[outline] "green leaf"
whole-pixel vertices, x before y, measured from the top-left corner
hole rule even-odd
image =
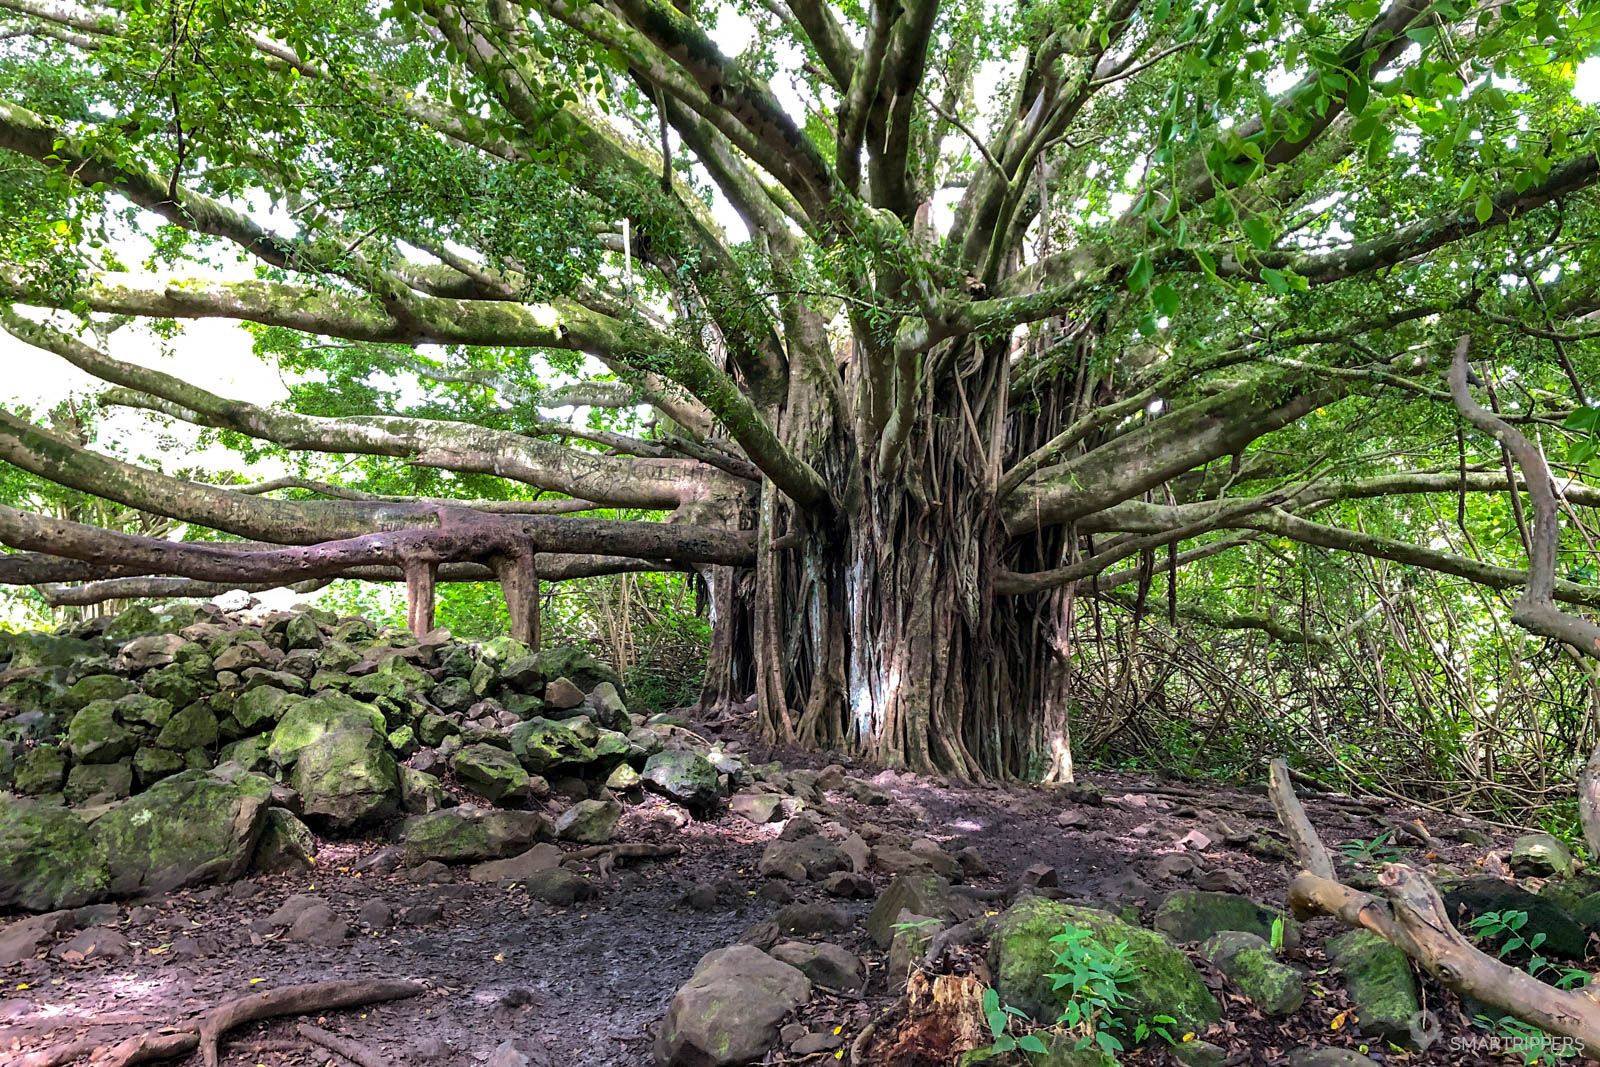
[[[1151,293],[1152,307],[1158,315],[1170,318],[1176,314],[1179,309],[1180,303],[1179,297],[1175,290],[1167,283],[1162,283],[1154,288]]]
[[[1128,272],[1127,280],[1130,290],[1134,292],[1141,292],[1149,286],[1154,274],[1154,267],[1148,255],[1141,252]]]
[[[1288,292],[1290,287],[1289,277],[1283,271],[1273,268],[1262,268],[1261,275],[1263,280],[1274,294],[1282,295]]]
[[[1256,216],[1242,221],[1241,226],[1251,243],[1258,249],[1264,250],[1271,247],[1276,236],[1276,226],[1264,216]]]
[[[1487,192],[1481,192],[1477,199],[1474,211],[1475,217],[1480,224],[1488,222],[1494,213],[1494,204]]]
[[[1033,1034],[1027,1034],[1018,1039],[1017,1044],[1018,1048],[1024,1051],[1043,1055],[1048,1052],[1048,1048],[1040,1038]]]

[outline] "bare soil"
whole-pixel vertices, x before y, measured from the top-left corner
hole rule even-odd
[[[359,869],[385,841],[327,842],[314,872],[251,880],[116,906],[115,926],[129,941],[125,955],[63,960],[64,934],[46,956],[0,970],[0,1065],[29,1052],[86,1036],[112,1041],[190,1020],[222,1000],[251,989],[332,978],[411,977],[430,985],[425,997],[331,1014],[319,1023],[401,1063],[484,1063],[501,1043],[512,1039],[535,1066],[622,1067],[652,1064],[650,1042],[671,997],[704,953],[730,944],[777,909],[787,888],[803,900],[821,896],[814,885],[772,887],[756,873],[760,852],[779,827],[755,827],[729,813],[673,831],[646,817],[653,800],[623,820],[620,839],[670,841],[684,847],[678,856],[617,867],[595,901],[558,909],[530,900],[524,891],[470,883],[462,867],[434,885]],[[991,870],[973,883],[987,889],[1015,885],[1026,868],[1052,866],[1061,891],[1076,899],[1152,911],[1164,895],[1205,875],[1234,879],[1260,901],[1281,902],[1292,868],[1249,844],[1276,823],[1263,793],[1098,771],[1086,776],[1103,793],[1104,803],[1075,802],[1039,789],[957,786],[886,772],[873,780],[894,802],[872,808],[832,793],[824,811],[865,835],[930,836],[951,852],[973,845]],[[1207,1037],[1230,1051],[1229,1063],[1275,1065],[1302,1044],[1362,1047],[1361,1038],[1339,1023],[1347,1004],[1336,978],[1325,977],[1320,942],[1338,928],[1326,920],[1310,928],[1298,960],[1313,974],[1307,1005],[1290,1019],[1266,1020],[1202,968],[1225,1004],[1226,1021]],[[883,958],[858,929],[835,940],[866,958],[872,976],[862,998],[819,995],[801,1013],[809,1029],[837,1030],[841,1048],[901,997],[883,978]],[[1304,794],[1312,818],[1329,845],[1373,837],[1390,824],[1420,815],[1429,834],[1448,840],[1456,824],[1431,815]],[[271,1067],[339,1061],[297,1039],[292,1018],[241,1027],[223,1045],[224,1064]],[[294,893],[322,896],[357,933],[331,948],[290,941],[260,921]],[[1429,1065],[1516,1062],[1447,1048],[1465,1022],[1455,1000],[1427,981],[1428,1005],[1445,1024],[1445,1038],[1423,1055],[1367,1050],[1379,1062]],[[1408,861],[1473,869],[1486,849],[1454,843],[1405,851]],[[374,898],[388,904],[398,923],[388,930],[361,928],[356,913]],[[718,905],[702,912],[682,900],[695,884],[718,889]],[[1130,1064],[1175,1064],[1170,1051],[1153,1046],[1126,1057]],[[770,1063],[840,1062],[830,1050],[802,1060],[779,1049]],[[980,950],[956,966],[982,967]],[[782,752],[795,765],[815,758]]]

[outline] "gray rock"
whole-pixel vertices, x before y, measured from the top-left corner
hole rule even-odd
[[[534,796],[530,775],[512,753],[488,744],[479,743],[466,746],[452,757],[451,766],[462,785],[494,803],[523,800]]]
[[[768,793],[739,793],[730,798],[728,807],[731,812],[744,818],[753,824],[761,825],[771,822],[781,811],[781,798],[778,794]]]
[[[585,799],[579,801],[560,816],[555,823],[556,836],[561,839],[587,844],[605,844],[611,840],[617,824],[623,813],[622,805],[614,800]]]
[[[286,935],[286,940],[324,946],[340,945],[349,935],[350,929],[347,923],[336,915],[328,905],[318,903],[306,908],[295,917]]]
[[[852,925],[850,915],[839,906],[820,902],[796,902],[783,907],[772,918],[781,933],[793,936],[807,936],[848,931]]]
[[[1352,1050],[1337,1048],[1302,1048],[1289,1053],[1289,1067],[1377,1067],[1373,1060]]]
[[[526,879],[523,884],[530,897],[557,906],[567,906],[579,901],[589,900],[597,895],[596,887],[587,879],[562,867],[555,867],[536,872]]]
[[[809,1001],[812,985],[801,971],[751,946],[737,945],[710,953],[702,958],[689,982],[676,992],[653,1049],[658,1067],[732,1067],[760,1060],[777,1042],[779,1025],[787,1014]]]
[[[484,809],[460,805],[408,820],[402,832],[402,850],[407,861],[413,863],[433,860],[454,863],[499,859],[523,853],[540,840],[550,836],[550,823],[542,814],[535,812]]]
[[[1518,837],[1514,842],[1509,860],[1509,866],[1514,873],[1523,877],[1569,877],[1574,871],[1574,858],[1569,849],[1558,839],[1547,833],[1535,833]]]
[[[850,864],[843,852],[828,839],[818,833],[795,840],[777,840],[770,843],[764,851],[759,864],[759,872],[766,877],[784,878],[794,881],[817,880],[844,869]]]
[[[279,873],[296,870],[308,870],[314,867],[316,844],[313,833],[294,814],[282,808],[274,807],[268,809],[260,840],[257,846],[253,866],[255,870],[265,873]]]
[[[903,911],[942,919],[950,915],[947,900],[949,883],[930,872],[921,872],[896,877],[875,904],[866,921],[867,932],[881,949],[890,948],[895,932],[894,927]]]
[[[717,772],[705,758],[696,753],[674,750],[656,753],[647,760],[642,776],[647,787],[682,804],[696,814],[704,814],[715,808],[721,796]]]

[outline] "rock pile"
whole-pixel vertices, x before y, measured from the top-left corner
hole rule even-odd
[[[733,788],[752,783],[740,759],[711,747],[670,719],[629,713],[621,681],[607,664],[577,648],[532,650],[505,636],[479,646],[454,640],[443,630],[421,637],[309,608],[252,621],[206,606],[140,607],[51,633],[0,633],[0,791],[0,840],[0,909],[47,910],[232,878],[250,869],[281,870],[311,862],[315,835],[386,830],[408,815],[400,830],[406,855],[415,861],[466,862],[514,855],[551,831],[541,808],[548,799],[582,800],[556,827],[565,839],[592,844],[608,840],[621,812],[610,791],[650,789],[701,815],[709,814]],[[480,802],[436,820],[461,792]]]

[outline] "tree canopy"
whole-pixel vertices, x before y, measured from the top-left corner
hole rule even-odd
[[[291,455],[297,476],[254,485],[133,462],[20,411],[0,411],[0,460],[14,468],[0,511],[0,579],[75,601],[348,578],[406,579],[416,601],[438,580],[500,580],[520,636],[535,634],[541,581],[625,569],[693,569],[709,583],[714,629],[706,702],[752,696],[768,734],[968,776],[1069,773],[1066,722],[1085,694],[1071,668],[1084,604],[1256,632],[1302,647],[1349,640],[1416,571],[1513,594],[1527,582],[1530,524],[1523,467],[1453,399],[1445,374],[1461,335],[1478,366],[1462,385],[1548,458],[1567,530],[1556,551],[1552,601],[1594,610],[1600,591],[1586,511],[1600,502],[1598,113],[1573,93],[1579,67],[1600,42],[1600,8],[1535,0],[1488,3],[1362,0],[757,2],[398,0],[391,4],[0,0],[0,199],[10,223],[0,242],[0,328],[106,383],[96,402],[195,425],[242,456]],[[285,404],[226,397],[110,353],[118,330],[170,336],[195,319],[238,320],[293,384]],[[1260,579],[1285,574],[1352,589],[1368,560],[1398,567],[1324,620]],[[42,483],[127,509],[46,514]]]

